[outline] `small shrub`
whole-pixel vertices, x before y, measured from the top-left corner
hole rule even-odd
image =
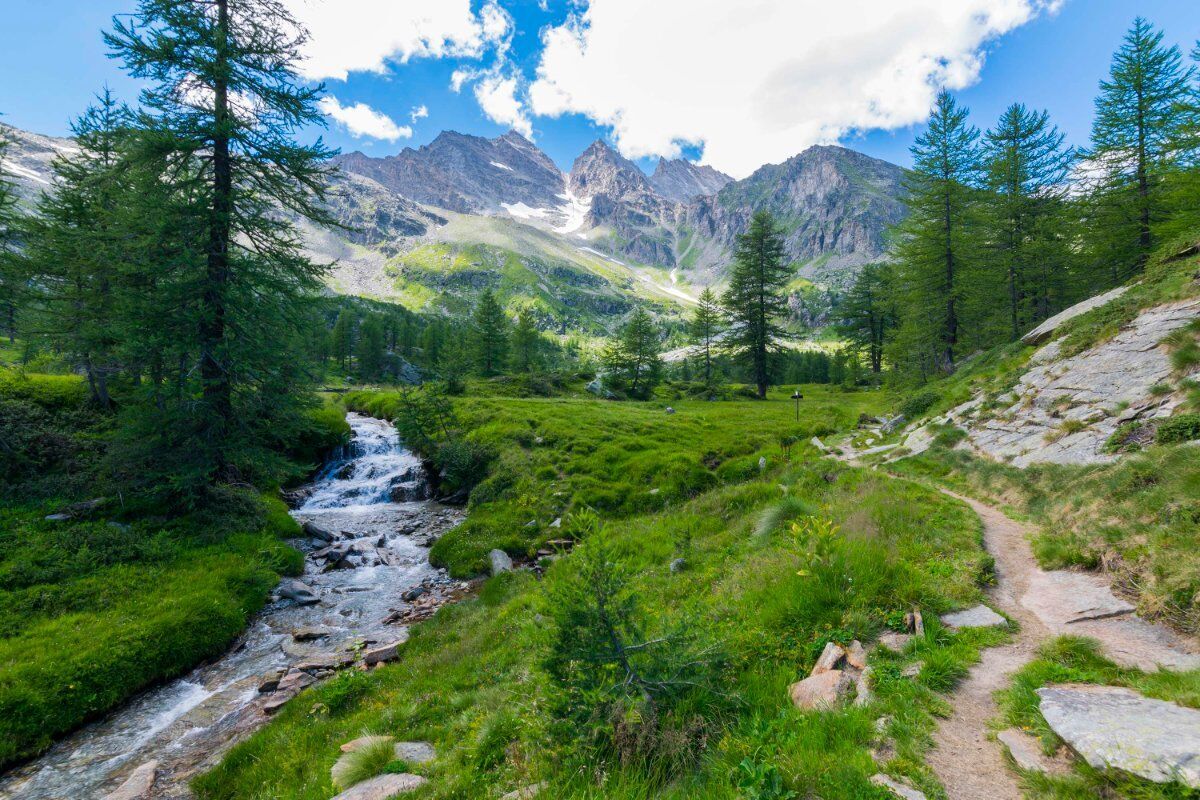
[[[1172,444],[1192,441],[1200,439],[1200,413],[1186,413],[1177,415],[1159,424],[1156,434],[1156,441],[1160,444]]]
[[[932,390],[923,390],[908,397],[899,407],[899,413],[909,420],[913,420],[923,414],[931,408],[940,400],[940,396]]]
[[[1154,440],[1154,430],[1140,421],[1135,420],[1121,424],[1108,439],[1102,449],[1106,453],[1113,454],[1137,451]]]
[[[1171,385],[1164,383],[1159,383],[1150,387],[1149,392],[1151,396],[1158,397],[1169,395],[1173,391]]]

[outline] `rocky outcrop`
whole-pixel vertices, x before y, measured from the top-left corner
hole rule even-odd
[[[1022,337],[1021,341],[1026,344],[1035,345],[1040,344],[1047,340],[1068,321],[1092,310],[1103,306],[1121,296],[1128,290],[1129,286],[1122,286],[1079,303],[1047,319]]]
[[[683,159],[660,159],[655,170],[648,180],[656,193],[665,199],[676,202],[686,202],[696,198],[715,194],[735,179],[707,165],[698,165]]]
[[[1036,463],[1081,464],[1108,463],[1118,456],[1105,450],[1110,437],[1125,423],[1154,422],[1170,416],[1182,401],[1182,395],[1169,389],[1187,375],[1174,375],[1164,338],[1200,317],[1200,298],[1179,301],[1144,310],[1115,336],[1077,355],[1061,357],[1061,340],[1052,341],[1034,354],[1027,369],[1013,389],[991,404],[979,396],[932,421],[932,425],[952,425],[963,429],[968,437],[959,446],[1021,468]],[[903,443],[907,452],[921,452],[932,443],[931,424],[912,431]]]
[[[1038,689],[1040,711],[1054,732],[1095,769],[1118,769],[1158,783],[1178,782],[1200,789],[1200,711],[1164,701],[1147,698],[1132,690],[1112,686],[1066,685]]]

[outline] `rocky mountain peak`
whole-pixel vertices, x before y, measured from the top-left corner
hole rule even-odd
[[[650,180],[651,185],[662,197],[679,202],[686,202],[695,198],[715,194],[735,179],[707,165],[698,165],[684,159],[660,159]]]
[[[632,162],[622,156],[600,139],[591,144],[574,162],[568,180],[569,189],[579,198],[590,198],[600,195],[613,199],[642,194],[653,194],[653,189],[643,172]]]

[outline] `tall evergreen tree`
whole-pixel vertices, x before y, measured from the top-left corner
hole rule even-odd
[[[835,310],[837,330],[848,341],[855,352],[864,353],[872,372],[878,374],[882,370],[885,342],[897,323],[897,314],[893,270],[889,264],[868,264],[863,267],[857,276],[854,283]]]
[[[132,232],[125,223],[126,206],[137,201],[124,164],[124,149],[129,137],[130,113],[106,89],[72,127],[78,151],[69,155],[59,155],[51,165],[56,178],[54,189],[43,196],[28,224],[28,264],[37,290],[40,321],[35,328],[37,335],[75,363],[85,374],[93,402],[104,410],[113,407],[108,382],[118,372],[121,267],[136,257],[130,247]]]
[[[774,377],[772,358],[785,332],[781,324],[787,313],[785,288],[792,275],[786,261],[783,237],[769,212],[759,210],[752,218],[748,231],[738,237],[730,283],[723,300],[729,323],[727,346],[734,357],[746,365],[760,397],[764,399]]]
[[[1050,123],[1048,113],[1031,111],[1021,104],[1014,104],[1005,111],[996,127],[985,134],[984,145],[988,207],[986,216],[989,268],[1003,278],[1007,303],[1007,325],[1009,337],[1013,339],[1066,304],[1070,251],[1066,234],[1067,179],[1075,156],[1064,144],[1064,135]]]
[[[473,318],[473,341],[477,371],[484,377],[494,376],[502,371],[506,363],[508,348],[508,333],[509,323],[500,304],[491,289],[486,289],[479,298]]]
[[[523,309],[518,314],[517,321],[512,333],[511,350],[511,367],[514,372],[520,374],[527,373],[537,370],[541,365],[542,360],[541,345],[541,337],[532,314],[528,309]]]
[[[7,336],[11,342],[15,340],[17,332],[17,312],[19,297],[24,283],[17,253],[18,234],[17,229],[18,217],[16,208],[17,198],[14,185],[7,179],[3,166],[9,146],[9,140],[0,127],[0,333]]]
[[[1176,169],[1167,174],[1164,189],[1168,214],[1156,229],[1158,238],[1164,244],[1182,246],[1194,244],[1200,236],[1200,43],[1191,51],[1193,83],[1188,99],[1178,108],[1179,148],[1180,155],[1175,162]]]
[[[386,348],[384,334],[384,323],[379,314],[369,314],[360,325],[355,350],[357,358],[357,374],[366,379],[377,379],[381,377],[384,370],[386,355]]]
[[[700,295],[689,326],[689,332],[692,344],[697,350],[702,367],[704,384],[711,385],[713,381],[713,369],[714,351],[722,331],[724,321],[719,299],[711,289],[706,287]]]
[[[342,309],[338,313],[330,333],[330,351],[342,372],[348,371],[354,350],[354,334],[355,320],[348,310]]]
[[[1155,244],[1154,231],[1167,215],[1166,179],[1186,157],[1180,150],[1188,141],[1187,131],[1197,123],[1194,115],[1184,113],[1193,91],[1194,68],[1185,64],[1178,47],[1163,45],[1163,34],[1141,17],[1136,19],[1113,57],[1109,78],[1102,81],[1095,105],[1091,148],[1087,154],[1096,184],[1089,216],[1093,224],[1090,234],[1095,256],[1112,284],[1120,283],[1143,268]]]
[[[662,378],[662,367],[659,334],[653,321],[646,311],[639,307],[605,350],[603,358],[610,385],[636,399],[647,399]]]
[[[964,316],[970,318],[965,292],[967,275],[976,265],[979,161],[978,130],[968,123],[968,109],[960,108],[948,92],[942,91],[938,96],[926,129],[911,148],[915,165],[906,182],[910,215],[900,228],[900,239],[896,249],[899,282],[904,296],[904,316],[896,337],[897,356],[910,368],[925,373],[952,370],[964,330]]]
[[[324,162],[333,153],[320,142],[304,147],[292,139],[299,129],[325,120],[315,105],[321,89],[304,86],[296,71],[306,38],[280,0],[140,0],[135,14],[114,19],[114,29],[105,37],[112,53],[134,77],[143,80],[140,159],[163,168],[163,178],[202,226],[194,285],[197,311],[188,356],[196,360],[196,403],[186,391],[187,406],[167,409],[172,419],[155,427],[178,435],[168,445],[181,456],[170,467],[173,489],[187,494],[224,481],[240,481],[281,466],[267,446],[295,416],[290,407],[308,396],[296,390],[312,378],[288,350],[302,336],[308,298],[314,295],[324,268],[304,258],[290,214],[322,224],[333,224],[322,203],[327,174]],[[144,462],[141,472],[151,473],[166,460]]]

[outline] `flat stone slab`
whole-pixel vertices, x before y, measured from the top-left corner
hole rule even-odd
[[[999,627],[1007,625],[1007,620],[987,606],[982,604],[969,609],[940,616],[942,623],[953,630],[957,630],[969,628],[976,628]]]
[[[1158,783],[1180,782],[1191,787],[1200,788],[1200,711],[1164,701],[1147,698],[1137,692],[1121,687],[1081,685],[1061,685],[1038,689],[1041,713],[1054,732],[1095,769],[1118,769]]]
[[[889,790],[892,794],[904,800],[927,800],[926,795],[918,790],[886,775],[882,774],[876,774],[870,778],[871,783]]]
[[[1038,739],[1016,728],[1010,728],[997,733],[997,740],[1004,745],[1017,767],[1025,771],[1043,774],[1062,774],[1069,769],[1068,765],[1059,761],[1053,760],[1045,755]]]
[[[377,776],[357,784],[335,796],[332,800],[388,800],[398,795],[413,792],[428,782],[424,777],[404,773]]]
[[[394,749],[396,758],[409,764],[421,765],[433,761],[436,757],[436,750],[429,742],[397,742]]]
[[[1060,327],[1066,322],[1087,312],[1100,307],[1116,299],[1126,292],[1129,287],[1123,286],[1085,300],[1060,312],[1046,320],[1023,336],[1021,341],[1026,344],[1038,344],[1048,338]]]
[[[1133,605],[1115,596],[1106,580],[1102,576],[1071,571],[1059,570],[1050,572],[1038,572],[1030,576],[1029,590],[1021,599],[1021,604],[1033,612],[1046,623],[1052,625],[1072,624],[1089,620],[1109,618],[1133,613],[1136,609]]]

